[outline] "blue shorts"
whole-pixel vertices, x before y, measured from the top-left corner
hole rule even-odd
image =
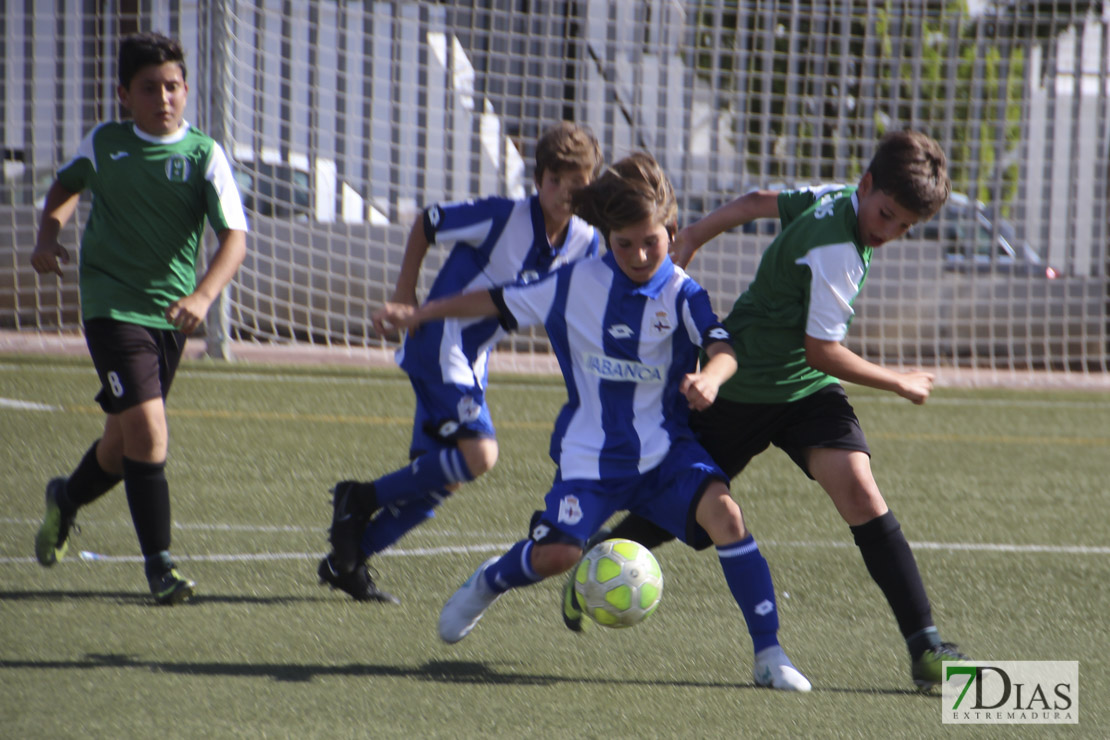
[[[617,511],[627,510],[654,523],[697,550],[709,546],[710,537],[695,520],[696,507],[703,493],[713,481],[721,481],[728,485],[728,478],[695,440],[677,440],[661,464],[646,473],[622,479],[590,480],[563,480],[557,477],[552,489],[545,497],[545,508],[531,534],[535,541],[557,541],[575,543],[581,546]]]
[[[410,454],[411,459],[422,454],[447,447],[454,447],[460,438],[496,437],[496,433],[485,398],[484,389],[476,386],[452,385],[409,376],[416,398],[416,405]]]

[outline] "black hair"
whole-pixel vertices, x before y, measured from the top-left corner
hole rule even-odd
[[[133,78],[142,68],[153,65],[161,65],[172,61],[180,66],[183,80],[187,74],[183,49],[178,41],[158,33],[149,32],[127,36],[121,42],[118,59],[118,82],[123,87],[128,89]]]

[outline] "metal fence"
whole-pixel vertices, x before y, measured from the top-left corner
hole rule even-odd
[[[4,179],[0,211],[0,328],[42,332],[79,326],[74,280],[35,277],[27,264],[41,196],[55,167],[71,156],[83,133],[100,120],[117,116],[113,79],[118,38],[133,30],[159,30],[180,37],[187,48],[191,89],[187,118],[222,142],[233,157],[252,221],[250,253],[225,306],[230,336],[262,342],[291,341],[351,346],[390,346],[369,327],[368,313],[390,294],[408,228],[421,207],[438,200],[530,192],[534,140],[551,122],[569,118],[592,126],[609,160],[645,148],[661,161],[678,190],[684,223],[753,187],[782,187],[859,178],[881,133],[909,126],[933,134],[949,154],[956,196],[938,221],[881,250],[865,286],[848,344],[872,359],[890,363],[1097,372],[1107,370],[1107,278],[1110,241],[1110,13],[1105,2],[974,2],[740,2],[725,0],[448,0],[444,2],[204,1],[40,4],[7,0],[2,24]],[[763,224],[724,235],[705,247],[689,270],[709,289],[722,314],[748,282],[777,225]],[[513,339],[517,352],[544,352],[542,335]],[[429,280],[443,255],[431,253],[423,276]]]

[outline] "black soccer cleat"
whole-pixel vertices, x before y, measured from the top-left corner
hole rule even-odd
[[[357,601],[374,601],[383,603],[400,604],[400,600],[393,595],[377,587],[369,573],[369,569],[364,561],[350,571],[345,573],[338,572],[332,562],[333,555],[328,555],[319,563],[318,572],[321,584],[329,584],[331,588],[343,591]]]
[[[344,574],[354,570],[365,559],[360,546],[360,542],[374,508],[373,484],[369,484],[371,493],[369,502],[360,502],[357,489],[363,485],[357,481],[339,481],[331,490],[333,497],[333,514],[331,526],[329,530],[329,541],[332,546],[332,565],[338,573]]]

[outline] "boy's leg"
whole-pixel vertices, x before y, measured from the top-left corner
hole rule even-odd
[[[168,433],[163,399],[159,397],[136,405],[116,415],[123,439],[123,480],[134,527],[145,562],[145,573],[153,595],[159,603],[179,603],[191,597],[195,585],[178,574],[169,553],[171,542],[171,513],[168,482],[165,473]]]
[[[931,613],[931,608],[915,558],[896,518],[888,508],[873,478],[868,455],[860,451],[820,448],[809,451],[808,464],[810,472],[826,491],[849,526],[868,571],[888,601],[908,648],[915,681],[930,680],[933,673],[939,673],[939,660],[935,671],[923,665],[934,663],[930,656],[942,654],[949,659],[964,659],[950,644],[942,643]]]
[[[740,509],[722,480],[713,480],[708,486],[697,505],[696,514],[697,522],[713,541],[728,586],[743,614],[752,639],[755,656],[753,676],[757,685],[783,690],[804,692],[811,690],[811,684],[793,665],[779,644],[778,636],[779,622],[775,590],[768,565],[752,535],[746,530]]]
[[[135,530],[144,558],[148,584],[156,601],[166,604],[180,603],[192,596],[195,584],[178,575],[169,554],[171,522],[168,484],[165,473],[168,439],[165,405],[185,344],[185,334],[171,330],[162,331],[106,319],[86,321],[86,339],[102,385],[97,400],[108,415],[103,436],[97,450],[97,460],[103,468],[115,464],[117,455]]]
[[[629,513],[614,526],[608,537],[633,540],[650,549],[654,549],[675,539],[675,536],[664,529],[646,519],[635,514]]]
[[[46,490],[46,515],[36,537],[36,554],[41,565],[50,566],[64,557],[68,547],[68,536],[74,524],[78,509],[94,501],[113,487],[121,480],[123,476],[107,472],[97,460],[100,439],[92,444],[68,478],[55,478],[48,482]]]
[[[370,549],[384,549],[366,541],[366,530],[372,516],[381,509],[419,499],[444,490],[454,490],[488,471],[496,462],[498,451],[494,428],[481,389],[426,383],[413,377],[412,383],[416,396],[416,406],[410,464],[371,482],[341,481],[334,487],[333,516],[330,533],[333,561],[341,572],[352,569],[363,560],[361,545],[368,545]],[[393,525],[410,524],[414,526],[427,519],[414,516]],[[405,531],[391,533],[395,542]]]
[[[602,482],[568,483],[558,481],[545,498],[546,509],[535,513],[530,524],[530,537],[518,542],[504,554],[485,561],[443,607],[439,621],[439,633],[444,642],[453,643],[465,638],[492,604],[507,590],[528,586],[572,568],[581,556],[583,544],[613,512],[617,497],[601,494]],[[561,517],[560,512],[574,512]]]

